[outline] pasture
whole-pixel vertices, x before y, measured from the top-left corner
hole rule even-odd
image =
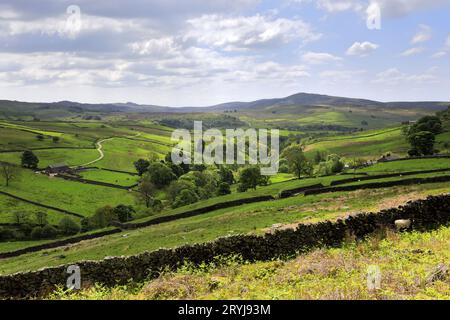
[[[364,190],[352,192],[345,192],[305,197],[301,196],[285,199],[245,205],[235,208],[219,210],[198,216],[126,232],[126,237],[121,234],[113,235],[76,244],[66,248],[53,249],[45,257],[40,252],[28,254],[15,258],[3,259],[0,268],[0,273],[5,274],[25,270],[36,270],[43,266],[53,266],[88,259],[97,260],[109,256],[130,255],[163,247],[167,248],[189,243],[205,242],[225,235],[253,233],[260,234],[267,231],[274,224],[282,224],[286,225],[322,221],[326,219],[332,220],[363,211],[374,211],[400,205],[407,201],[426,197],[428,195],[436,195],[450,191],[448,184],[432,184],[417,186],[400,187],[372,190]]]

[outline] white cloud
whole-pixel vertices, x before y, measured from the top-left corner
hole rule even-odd
[[[250,48],[269,46],[289,43],[294,40],[300,40],[304,42],[313,41],[319,39],[321,35],[313,31],[311,26],[301,20],[296,19],[276,18],[257,14],[253,16],[228,17],[216,15],[207,15],[186,21],[190,26],[189,30],[183,39],[188,40],[193,40],[201,44],[230,51],[235,50],[244,50]]]
[[[425,42],[431,39],[432,35],[432,28],[426,25],[420,25],[419,28],[420,30],[415,35],[411,41],[411,44],[415,45],[416,44]]]
[[[446,46],[449,47],[450,47],[450,36],[449,36],[446,41]]]
[[[425,49],[422,47],[416,47],[408,49],[401,53],[401,57],[402,56],[406,57],[416,55],[422,53]]]
[[[366,42],[356,42],[347,50],[346,54],[349,55],[365,56],[376,50],[379,46],[379,45],[370,42],[364,41]]]
[[[445,51],[439,51],[432,55],[432,58],[436,59],[441,58],[447,55],[447,52]]]
[[[340,12],[350,10],[354,10],[358,11],[362,9],[363,8],[363,4],[358,1],[352,0],[317,0],[317,3],[318,7],[324,9],[329,12]]]
[[[374,0],[374,2],[379,4],[381,8],[383,16],[390,17],[399,17],[404,16],[410,14],[414,12],[427,10],[436,8],[450,4],[448,0]]]
[[[340,61],[343,59],[341,58],[328,53],[306,52],[308,53],[303,54],[302,57],[303,62],[307,63],[308,64],[312,64],[316,65],[323,64]]]
[[[408,83],[413,84],[427,84],[434,83],[438,82],[438,77],[433,73],[437,70],[433,69],[430,69],[423,73],[419,74],[410,74],[404,73],[400,71],[396,68],[392,68],[379,73],[378,73],[375,80],[373,80],[373,83],[387,85],[392,86],[408,84]]]

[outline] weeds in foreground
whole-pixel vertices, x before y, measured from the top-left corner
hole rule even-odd
[[[357,243],[346,242],[341,248],[319,249],[291,260],[250,263],[244,261],[238,256],[217,258],[213,262],[196,266],[187,262],[175,272],[165,272],[153,281],[137,285],[120,286],[110,289],[98,285],[78,292],[55,291],[49,298],[54,299],[223,299],[330,299],[335,300],[348,299],[352,300],[369,299],[376,300],[399,299],[450,299],[450,275],[449,271],[450,253],[450,227],[427,233],[409,233],[399,234],[389,230],[384,230],[375,234],[365,241]],[[380,288],[372,290],[367,287],[367,271],[370,266],[377,266],[381,272]]]

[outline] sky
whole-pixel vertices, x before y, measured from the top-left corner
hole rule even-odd
[[[306,92],[387,101],[450,101],[450,0],[126,0],[0,0],[0,100],[47,102],[67,100],[89,103],[129,102],[170,106],[204,106],[233,101],[246,101],[287,96],[299,92]]]

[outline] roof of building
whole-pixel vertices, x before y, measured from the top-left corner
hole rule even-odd
[[[69,166],[66,164],[56,164],[52,165],[49,165],[48,168],[52,169],[65,168]]]

